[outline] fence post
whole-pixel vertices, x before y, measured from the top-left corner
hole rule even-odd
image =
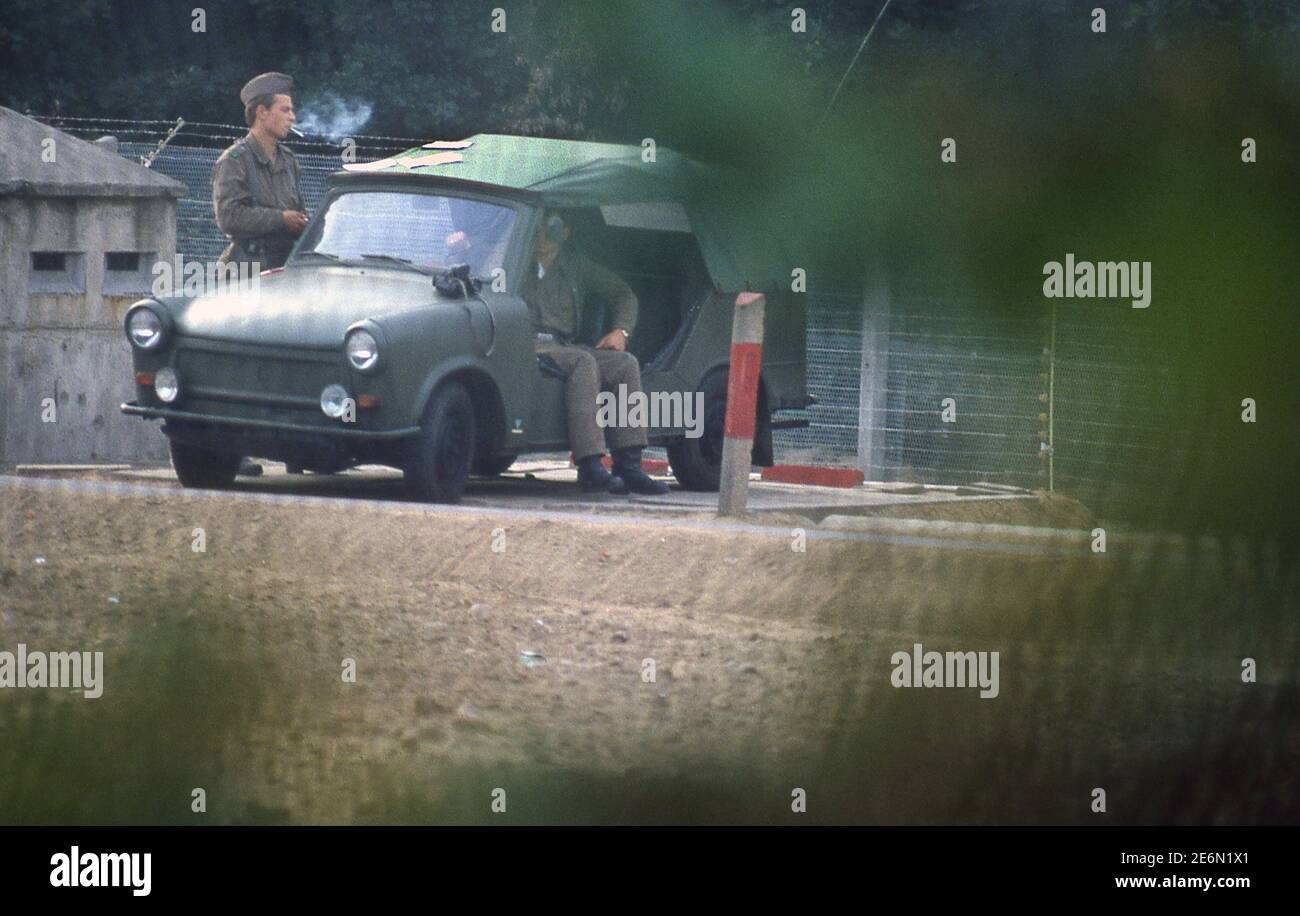
[[[1054,430],[1055,396],[1056,342],[1057,321],[1056,300],[1052,300],[1049,354],[1048,407],[1048,487],[1049,492],[1054,492]]]
[[[885,480],[885,429],[886,424],[890,318],[890,289],[881,261],[873,259],[867,264],[861,331],[861,348],[857,463],[867,480]]]
[[[737,516],[745,513],[757,407],[758,387],[761,365],[765,303],[763,294],[744,292],[736,296],[728,384],[720,485],[719,514],[725,516]]]

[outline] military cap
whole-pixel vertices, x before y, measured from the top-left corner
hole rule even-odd
[[[565,241],[565,230],[567,227],[562,217],[556,213],[552,212],[547,215],[543,225],[546,238],[552,242],[558,243]]]
[[[293,87],[293,78],[285,74],[276,72],[269,72],[258,75],[247,82],[240,92],[241,102],[246,106],[256,97],[267,94],[290,94]]]

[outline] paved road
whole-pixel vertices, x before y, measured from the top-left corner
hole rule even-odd
[[[182,490],[168,470],[109,475],[115,479],[72,478],[68,479],[0,475],[0,487],[45,489],[136,498],[173,494],[177,499],[210,499],[313,504],[337,507],[342,502],[371,511],[418,511],[431,516],[520,518],[578,521],[628,527],[683,527],[789,540],[793,528],[788,524],[764,524],[761,515],[751,515],[752,522],[699,517],[709,511],[709,495],[676,492],[651,504],[645,499],[612,497],[596,500],[578,493],[572,481],[540,475],[533,476],[513,475],[493,480],[472,480],[463,501],[455,506],[415,503],[404,493],[400,473],[371,469],[330,476],[272,474],[261,478],[241,479],[233,489],[222,491]],[[995,537],[954,537],[943,522],[922,523],[917,534],[834,530],[809,523],[805,529],[808,540],[856,541],[958,550],[1052,556],[1076,556],[1088,551],[1077,544],[1027,542]],[[778,498],[774,510],[798,513],[798,507]],[[756,494],[767,488],[784,488],[789,485],[760,484],[754,487]],[[827,511],[843,511],[844,503],[836,500]]]

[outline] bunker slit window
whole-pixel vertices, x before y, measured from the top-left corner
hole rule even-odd
[[[111,251],[104,254],[104,272],[103,295],[139,295],[150,292],[152,274],[149,263],[153,257],[152,253],[135,251]]]
[[[85,294],[85,282],[84,255],[78,252],[60,251],[31,251],[30,256],[30,268],[28,278],[28,292],[36,294]]]
[[[32,270],[39,272],[62,272],[66,271],[67,257],[65,252],[32,252]]]
[[[139,269],[140,253],[136,252],[108,252],[105,256],[105,270],[112,272],[134,272]]]

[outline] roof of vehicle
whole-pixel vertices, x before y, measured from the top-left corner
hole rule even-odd
[[[651,159],[640,146],[479,133],[463,141],[438,141],[400,153],[390,159],[355,166],[346,174],[424,176],[440,183],[465,182],[529,193],[543,205],[563,208],[661,202],[681,203],[715,281],[726,290],[771,290],[788,283],[790,268],[776,235],[763,229],[764,219],[758,212],[744,212],[747,195],[741,178],[728,168],[701,163],[670,149],[657,146]]]

